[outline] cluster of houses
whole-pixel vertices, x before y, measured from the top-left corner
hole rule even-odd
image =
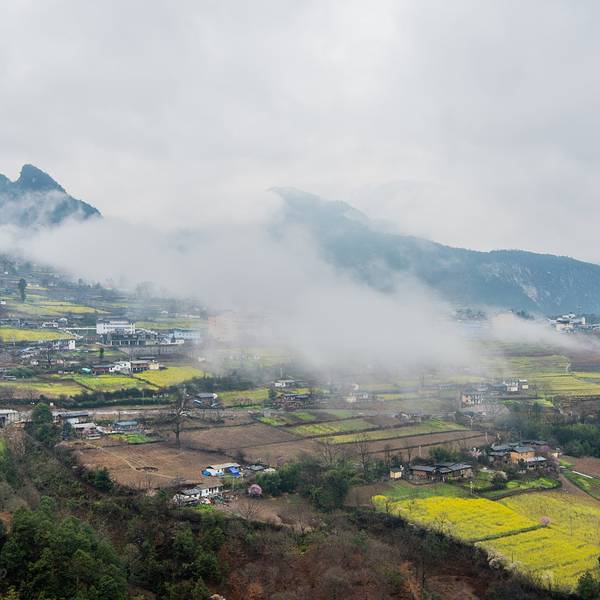
[[[123,318],[103,318],[96,321],[96,335],[103,344],[108,346],[125,347],[160,345],[160,346],[181,345],[188,343],[198,343],[202,341],[201,333],[195,329],[183,328],[174,328],[166,332],[157,332],[149,329],[137,328],[134,321]]]
[[[259,464],[243,466],[234,462],[229,463],[207,465],[202,471],[202,476],[209,479],[190,488],[184,488],[173,496],[172,503],[178,507],[200,504],[207,504],[217,501],[222,501],[225,488],[223,478],[228,476],[237,479],[251,477],[259,473],[274,473],[275,469],[265,467]],[[253,482],[247,489],[248,495],[255,497],[262,495],[262,488]]]
[[[94,365],[90,368],[85,368],[81,370],[85,372],[90,372],[96,375],[112,373],[127,374],[144,372],[150,370],[159,370],[162,366],[153,358],[141,358],[136,360],[121,360],[109,363]]]
[[[493,469],[502,470],[509,466],[514,466],[522,472],[529,472],[542,470],[548,466],[548,456],[555,458],[560,457],[560,450],[550,448],[546,442],[541,440],[530,440],[526,441],[498,444],[492,444],[487,454],[490,465]],[[390,469],[389,478],[394,479],[404,478],[417,482],[443,482],[469,479],[473,477],[473,466],[465,462],[441,462],[433,464],[411,464]]]
[[[501,396],[515,394],[521,394],[528,393],[530,388],[529,383],[527,379],[521,379],[515,378],[496,383],[484,383],[467,387],[462,390],[460,399],[461,407],[470,407],[494,403],[498,401]]]
[[[130,433],[146,433],[144,427],[136,420],[119,420],[108,426],[101,426],[92,421],[90,413],[86,411],[63,411],[53,413],[54,421],[60,424],[68,424],[76,437],[91,439],[97,439],[103,435],[107,436]]]
[[[596,324],[587,324],[585,316],[579,316],[573,313],[571,313],[562,315],[550,320],[551,326],[557,331],[561,333],[568,333],[587,332],[597,330],[600,326]]]

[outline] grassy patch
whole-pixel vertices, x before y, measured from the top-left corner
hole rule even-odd
[[[144,444],[152,442],[153,440],[147,436],[143,434],[139,433],[130,433],[126,434],[122,434],[114,435],[113,437],[120,440],[132,445]]]
[[[505,489],[495,490],[485,490],[479,493],[485,497],[491,499],[498,499],[511,494],[533,490],[548,490],[560,487],[560,483],[552,478],[546,477],[540,477],[536,479],[514,480],[507,482],[507,486]]]
[[[384,495],[391,500],[396,501],[420,498],[427,498],[436,496],[445,497],[465,497],[469,494],[461,487],[445,483],[442,483],[414,485],[404,481],[399,481],[394,483],[392,488]]]

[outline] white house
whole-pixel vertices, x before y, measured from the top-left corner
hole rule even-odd
[[[200,484],[192,488],[182,490],[173,497],[173,503],[179,506],[190,505],[196,504],[203,499],[212,497],[219,494],[223,491],[223,485],[219,482],[212,482],[205,484]]]
[[[274,382],[274,387],[279,388],[288,388],[296,386],[296,381],[292,379],[281,379]]]
[[[128,319],[98,319],[96,326],[96,335],[119,334],[133,335],[136,331],[136,327],[134,322]]]

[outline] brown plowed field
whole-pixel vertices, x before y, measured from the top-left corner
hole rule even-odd
[[[222,454],[184,449],[178,450],[174,447],[161,443],[134,445],[103,445],[99,440],[73,443],[74,454],[80,463],[90,469],[105,467],[109,470],[111,478],[122,485],[143,489],[161,488],[183,483],[193,484],[212,480],[201,475],[201,471],[211,464],[229,462],[231,458]]]
[[[230,452],[259,444],[281,443],[299,439],[295,436],[282,428],[273,427],[260,423],[255,423],[247,425],[228,427],[214,427],[210,429],[183,432],[181,436],[182,445],[193,448],[202,449],[207,449]]]

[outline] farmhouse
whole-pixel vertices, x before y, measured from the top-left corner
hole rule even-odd
[[[241,466],[237,463],[224,463],[222,464],[209,465],[205,470],[201,471],[204,476],[217,477],[222,477],[225,475],[231,475],[235,477],[242,477]]]
[[[134,420],[124,420],[115,422],[114,427],[116,431],[123,432],[132,431],[137,430],[139,426],[138,421]]]
[[[282,379],[275,381],[274,384],[273,384],[275,388],[287,388],[296,387],[296,381],[293,379]]]
[[[543,458],[536,456],[536,449],[531,445],[521,442],[517,443],[499,444],[492,445],[488,455],[492,463],[496,465],[518,464],[522,461],[530,465],[541,465],[547,463],[546,459],[542,460],[537,460]],[[541,444],[538,448],[542,448]]]
[[[436,467],[438,478],[442,481],[461,479],[467,479],[473,477],[472,465],[465,463],[439,463]]]
[[[70,423],[70,425],[74,431],[77,436],[84,437],[93,436],[98,434],[97,427],[95,423],[91,422],[84,422],[82,423],[78,422]]]
[[[223,492],[223,486],[219,481],[214,483],[200,484],[192,488],[182,490],[173,497],[173,503],[179,506],[197,504],[203,499],[212,497]]]
[[[197,330],[193,329],[181,328],[175,328],[170,330],[166,337],[167,337],[173,340],[179,340],[188,341],[193,343],[197,343],[201,342],[202,338],[201,333]]]
[[[403,477],[403,473],[404,471],[403,467],[398,467],[400,468],[394,468],[390,469],[389,476],[392,480],[400,479]]]
[[[18,411],[10,409],[0,409],[0,429],[6,426],[19,420],[19,415]]]
[[[433,465],[409,465],[409,477],[416,480],[445,481],[471,478],[473,474],[471,465],[466,463],[440,463]]]

